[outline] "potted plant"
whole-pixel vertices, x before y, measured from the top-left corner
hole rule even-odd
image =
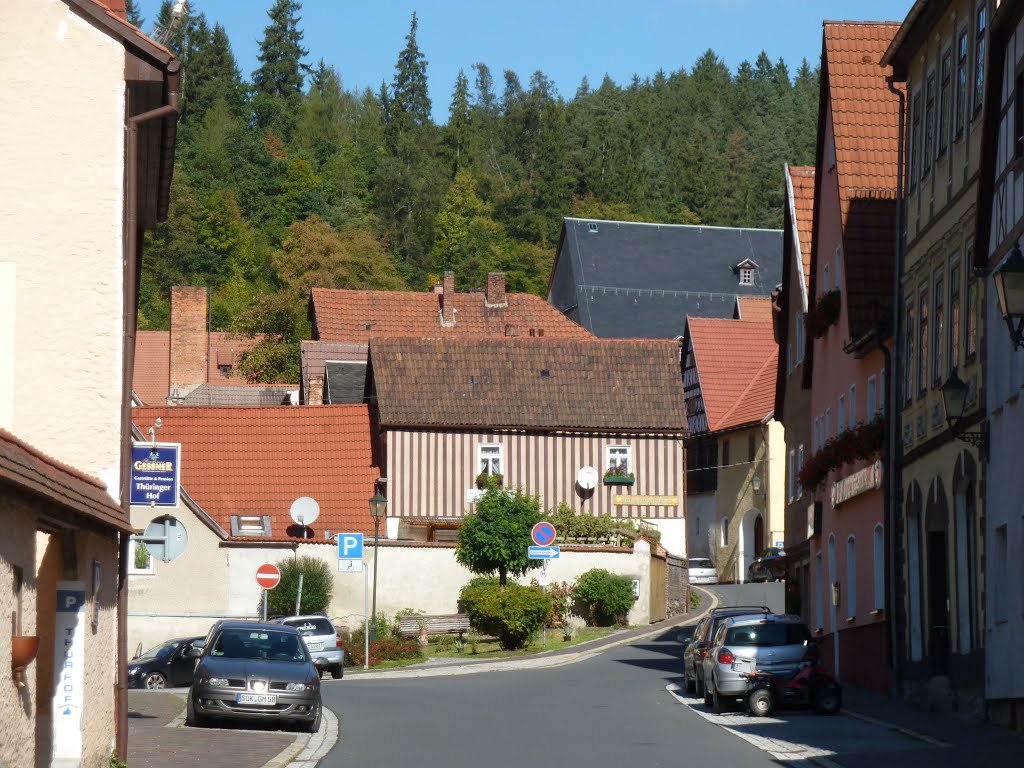
[[[24,673],[27,666],[35,657],[39,647],[40,638],[36,636],[13,635],[12,640],[12,671],[18,688],[24,688],[28,685],[24,682]]]
[[[503,487],[503,475],[498,473],[488,473],[487,471],[483,471],[475,478],[475,485],[480,490],[487,490],[489,479],[493,479],[497,487]]]
[[[635,481],[635,476],[629,469],[626,464],[613,464],[605,471],[603,479],[605,484],[614,485],[632,485]]]
[[[814,338],[820,338],[827,334],[829,328],[838,322],[841,308],[841,298],[839,289],[834,289],[823,294],[818,298],[809,314],[808,329]]]

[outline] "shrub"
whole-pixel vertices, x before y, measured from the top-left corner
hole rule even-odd
[[[492,586],[500,586],[500,579],[496,576],[476,576],[469,581],[460,591],[458,601],[458,608],[460,612],[465,612],[464,598],[463,597],[466,591],[477,587]]]
[[[474,587],[463,590],[462,599],[471,623],[479,632],[495,636],[503,649],[513,650],[524,646],[533,633],[544,626],[551,610],[551,597],[538,587],[526,587],[516,584],[509,584],[504,588],[493,586]]]
[[[276,563],[281,573],[280,584],[274,589],[270,590],[267,597],[269,615],[292,615],[296,613],[296,599],[298,590],[299,574],[303,575],[302,594],[298,614],[312,614],[325,612],[331,601],[333,585],[333,577],[329,566],[322,560],[309,556],[287,558]]]
[[[423,655],[418,642],[415,638],[407,638],[395,639],[391,637],[384,637],[371,643],[369,649],[370,655],[369,666],[373,667],[384,661],[411,659],[421,659]],[[365,629],[360,629],[353,632],[350,640],[345,647],[345,666],[362,667],[364,663]]]
[[[596,626],[601,624],[625,623],[626,614],[636,599],[633,593],[631,578],[611,573],[605,569],[595,568],[581,575],[575,584],[575,596],[589,607],[592,623]]]

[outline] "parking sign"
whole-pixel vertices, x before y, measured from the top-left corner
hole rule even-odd
[[[363,533],[339,533],[338,536],[339,559],[358,560],[363,558]]]

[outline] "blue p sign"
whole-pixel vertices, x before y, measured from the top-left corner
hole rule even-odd
[[[338,533],[339,559],[362,559],[363,555],[363,533]]]

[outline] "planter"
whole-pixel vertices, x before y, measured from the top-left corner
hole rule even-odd
[[[635,483],[635,476],[631,475],[605,475],[603,479],[604,484],[609,485],[631,485]]]
[[[39,648],[40,638],[36,636],[12,636],[12,671],[17,688],[25,688],[24,673],[27,666],[35,657]]]
[[[478,490],[487,490],[489,480],[493,479],[497,487],[503,487],[503,474],[495,474],[481,473],[475,478],[475,483]]]

